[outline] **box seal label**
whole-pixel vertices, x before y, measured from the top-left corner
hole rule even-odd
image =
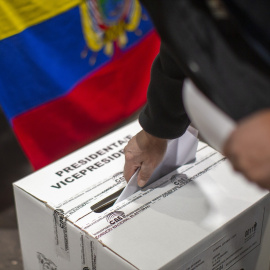
[[[53,214],[54,226],[55,240],[56,252],[57,256],[61,256],[60,257],[69,261],[70,259],[69,249],[69,245],[67,227],[67,222],[66,218],[62,209],[56,209]]]
[[[82,233],[80,235],[81,254],[81,261],[82,269],[85,270],[96,270],[97,268],[97,250],[95,242]]]

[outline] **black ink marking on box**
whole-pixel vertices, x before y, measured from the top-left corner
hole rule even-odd
[[[67,227],[67,222],[66,218],[62,209],[56,209],[54,212],[53,216],[54,224],[55,240],[56,250],[57,255],[67,260],[71,259],[70,258],[69,249],[69,245]]]
[[[39,264],[39,266],[40,270],[45,270],[43,269],[50,270],[57,270],[57,266],[49,259],[45,257],[42,253],[38,252],[37,251],[37,256]]]

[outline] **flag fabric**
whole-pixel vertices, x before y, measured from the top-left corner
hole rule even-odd
[[[137,0],[16,0],[12,1],[0,1],[0,69],[0,105],[9,121],[19,142],[34,168],[38,169],[90,142],[110,130],[137,110],[146,103],[146,93],[150,77],[150,70],[152,62],[159,50],[159,39],[146,12]]]

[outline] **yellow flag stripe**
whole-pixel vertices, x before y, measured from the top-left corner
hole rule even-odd
[[[53,17],[62,13],[80,4],[84,0],[7,0],[0,0],[0,40],[19,33],[29,27],[35,25]]]

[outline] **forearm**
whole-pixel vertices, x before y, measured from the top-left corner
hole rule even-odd
[[[152,66],[151,75],[151,79],[148,90],[147,97],[147,104],[140,115],[139,120],[141,125],[145,131],[157,137],[162,138],[171,139],[179,137],[184,133],[190,122],[184,108],[182,100],[182,88],[185,77],[171,56],[169,51],[162,43],[160,51]]]

